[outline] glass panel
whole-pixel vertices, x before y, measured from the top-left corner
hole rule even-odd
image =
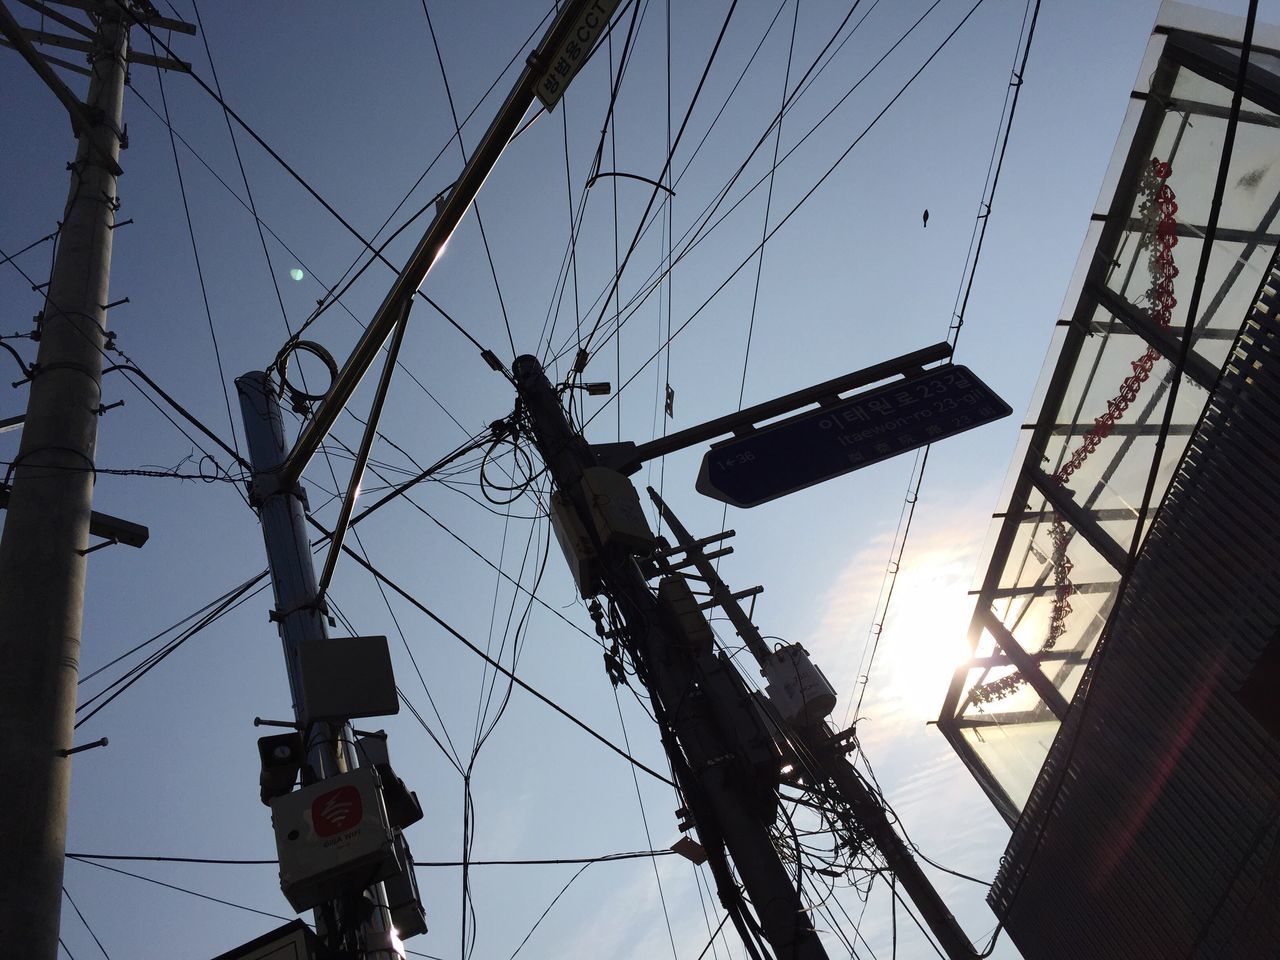
[[[1178,69],[1172,88],[1172,98],[1203,104],[1209,104],[1226,109],[1231,105],[1232,91],[1220,84],[1188,69]]]
[[[979,610],[990,609],[1068,702],[1076,691],[1114,601],[1118,573],[1088,536],[1126,552],[1163,498],[1206,400],[1207,389],[1183,375],[1171,413],[1171,428],[1159,463],[1154,463],[1158,436],[1172,394],[1174,363],[1149,350],[1126,309],[1120,318],[1098,304],[1090,290],[1101,283],[1179,342],[1185,330],[1222,151],[1231,89],[1183,68],[1165,69],[1148,60],[1142,76],[1158,78],[1160,90],[1143,104],[1131,103],[1123,142],[1112,162],[1098,210],[1121,210],[1120,221],[1092,222],[1061,317],[1088,317],[1082,326],[1058,325],[1032,401],[1036,429],[1025,430],[1001,496],[1002,508],[988,540],[991,566],[974,581],[995,586],[979,597]],[[1238,129],[1214,244],[1209,252],[1192,344],[1195,357],[1216,372],[1225,361],[1280,237],[1280,120],[1255,103],[1246,103]],[[967,670],[955,717],[960,730],[1001,788],[1019,806],[1023,805],[1059,725],[1032,686],[1001,655],[988,631],[980,629],[977,651]],[[1090,516],[1087,534],[1055,520],[1055,509],[1035,490],[1026,495],[1028,467],[1060,478],[1073,502]],[[1108,201],[1130,159],[1147,171],[1130,193]],[[1154,474],[1150,513],[1140,516],[1146,488]],[[1280,59],[1269,52],[1259,57],[1280,70]],[[1150,166],[1153,156],[1170,165],[1167,172]]]
[[[1052,516],[1044,498],[1033,490],[1029,500],[1011,504],[1008,509],[1023,516],[1026,520],[1019,525],[1010,548],[1003,561],[998,587],[1002,589],[1032,586],[1040,583],[1048,564],[1052,549],[1047,530]]]
[[[1250,64],[1264,69],[1280,78],[1280,56],[1274,53],[1265,51],[1253,50],[1250,55]],[[1238,50],[1236,54],[1238,57]]]
[[[1221,366],[1225,359],[1231,342],[1252,305],[1274,249],[1274,239],[1265,238],[1257,244],[1217,240],[1207,276],[1197,328],[1214,339],[1200,338],[1194,341],[1196,351]],[[1263,226],[1274,238],[1278,225],[1274,214]],[[1280,202],[1276,202],[1274,211],[1280,214]]]
[[[1059,727],[1058,721],[1052,718],[1010,723],[1002,721],[1001,714],[977,714],[970,722],[961,721],[960,732],[989,770],[997,783],[1019,810],[1023,807]]]

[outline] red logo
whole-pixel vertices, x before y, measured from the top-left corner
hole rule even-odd
[[[313,801],[311,808],[312,823],[316,834],[320,837],[332,836],[357,826],[363,818],[362,798],[357,787],[348,785],[321,795]]]

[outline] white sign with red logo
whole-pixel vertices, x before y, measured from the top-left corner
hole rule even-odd
[[[373,770],[366,767],[308,786],[272,800],[272,819],[276,837],[282,890],[293,906],[300,911],[393,874],[397,868],[389,829]]]
[[[326,792],[317,797],[311,804],[311,818],[313,829],[318,837],[331,837],[358,826],[363,817],[363,804],[359,789],[353,785],[347,785]]]

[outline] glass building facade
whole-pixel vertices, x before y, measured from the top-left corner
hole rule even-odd
[[[954,674],[938,724],[1008,823],[1019,821],[1108,621],[1127,559],[1141,542],[1175,475],[1280,242],[1280,29],[1258,26],[1244,87],[1244,100],[1198,308],[1188,337],[1187,324],[1238,71],[1243,21],[1168,1],[1161,10],[1107,175],[993,523],[969,635],[973,657]],[[1167,419],[1166,441],[1157,458],[1159,436]]]

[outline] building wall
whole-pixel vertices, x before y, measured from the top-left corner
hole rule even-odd
[[[1280,29],[1259,26],[1215,240],[1210,248],[1200,309],[1189,327],[1186,321],[1213,195],[1238,62],[1243,22],[1167,2],[1157,22],[1090,228],[993,527],[990,561],[980,579],[970,638],[974,657],[956,673],[938,722],[941,729],[1010,825],[1017,821],[1105,631],[1132,547],[1148,534],[1153,511],[1164,497],[1280,238],[1280,48]],[[1150,476],[1156,478],[1148,510],[1142,508]],[[1189,330],[1190,350],[1182,357],[1182,338]],[[1171,424],[1163,444],[1159,441],[1166,416]]]
[[[1280,953],[1280,730],[1275,721],[1280,682],[1276,661],[1280,645],[1280,565],[1275,554],[1280,535],[1280,378],[1280,270],[1276,270],[1244,327],[1121,597],[1113,625],[1090,663],[1086,697],[1077,697],[1016,827],[989,901],[1028,960],[1191,957],[1272,960]]]

